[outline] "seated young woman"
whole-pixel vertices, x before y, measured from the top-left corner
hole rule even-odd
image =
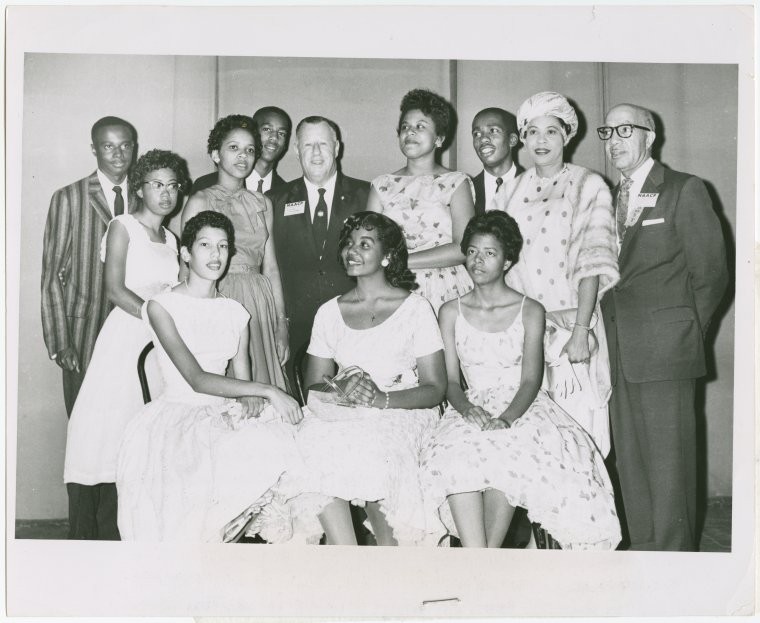
[[[304,380],[310,389],[305,417],[297,435],[297,444],[313,479],[309,489],[327,497],[312,528],[318,538],[323,530],[328,544],[357,544],[348,503],[363,504],[378,545],[417,544],[425,540],[426,522],[422,492],[419,485],[418,457],[426,437],[439,418],[437,405],[442,401],[446,387],[442,341],[430,302],[411,291],[417,284],[407,266],[408,253],[401,228],[389,218],[374,212],[358,212],[346,220],[339,238],[339,259],[357,286],[348,292],[325,303],[315,316]],[[336,383],[325,384],[324,377],[334,377],[337,368],[341,372],[357,372]],[[315,534],[300,537],[313,541]]]
[[[542,305],[505,285],[504,275],[518,260],[523,240],[515,220],[501,211],[491,211],[473,218],[466,227],[461,246],[475,289],[461,298],[442,305],[439,321],[445,346],[449,406],[423,452],[421,478],[429,513],[439,517],[441,529],[458,536],[465,547],[501,547],[516,506],[526,508],[531,521],[542,525],[565,549],[614,549],[621,537],[612,488],[602,457],[589,435],[540,388],[544,372],[543,349],[545,314]],[[469,389],[462,388],[460,368]]]
[[[303,418],[297,402],[277,387],[252,381],[248,347],[248,313],[239,303],[218,293],[216,285],[234,252],[234,229],[227,216],[206,210],[188,221],[182,233],[180,255],[189,272],[186,280],[144,304],[143,317],[148,319],[165,385],[164,391],[129,422],[120,448],[116,478],[119,499],[118,526],[123,540],[178,541],[222,541],[225,525],[251,505],[260,507],[272,498],[272,490],[285,472],[297,471],[300,464],[294,440],[295,425]],[[250,417],[254,408],[245,398],[264,398],[269,404],[256,418]],[[230,359],[235,379],[224,376]]]

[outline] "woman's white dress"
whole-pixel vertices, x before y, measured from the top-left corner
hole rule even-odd
[[[421,461],[423,487],[433,527],[431,531],[441,530],[457,535],[447,499],[447,495],[491,489],[502,491],[511,505],[526,508],[531,521],[539,523],[566,549],[613,549],[621,539],[619,522],[615,509],[612,487],[601,455],[589,435],[541,389],[532,405],[510,428],[487,431],[465,421],[454,408],[448,408],[426,447]],[[469,401],[497,417],[507,408],[520,386],[524,333],[521,309],[512,325],[502,332],[484,332],[472,326],[460,312],[455,321],[455,337],[456,349],[468,387],[466,394]]]
[[[419,456],[426,439],[439,417],[438,409],[385,409],[340,406],[316,400],[312,394],[297,436],[297,442],[310,474],[309,490],[362,504],[367,501],[378,502],[400,545],[421,544],[425,538],[426,522],[422,492],[419,480]],[[417,359],[438,352],[443,346],[435,316],[429,301],[412,292],[388,319],[374,327],[362,330],[351,329],[344,321],[336,297],[323,305],[316,314],[308,354],[334,360],[340,369],[355,365],[368,372],[381,390],[393,391],[415,387],[418,383]]]
[[[285,471],[299,465],[293,437],[295,428],[283,422],[269,405],[258,418],[242,420],[238,401],[194,392],[184,379],[154,335],[158,361],[165,380],[165,391],[140,411],[128,425],[120,450],[116,483],[119,497],[118,524],[122,540],[206,542],[222,541],[224,526],[251,505],[261,506],[272,497],[271,489]],[[249,314],[238,302],[224,297],[202,299],[174,292],[166,292],[152,299],[168,312],[184,342],[205,371],[223,376],[228,362],[237,352],[242,331],[249,321]]]
[[[69,420],[63,481],[89,485],[115,482],[117,454],[124,430],[129,420],[139,411],[143,404],[142,395],[137,373],[137,360],[141,351],[151,340],[149,330],[142,320],[116,307],[110,312],[97,338],[92,358]],[[163,228],[165,243],[152,242],[144,227],[131,215],[123,215],[115,218],[126,230],[129,236],[125,273],[125,286],[146,301],[177,281],[179,267],[175,236]],[[152,392],[160,387],[161,379],[157,369],[147,367]],[[101,244],[101,260],[105,261],[107,232]]]

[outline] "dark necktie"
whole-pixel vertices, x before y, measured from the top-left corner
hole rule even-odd
[[[124,200],[122,194],[122,190],[120,186],[114,186],[113,190],[115,194],[114,207],[114,216],[119,216],[124,214]]]
[[[496,189],[495,193],[498,193],[503,183],[503,181],[502,177],[497,177],[496,180]]]
[[[628,213],[630,193],[630,189],[633,183],[631,178],[624,177],[620,187],[616,211],[618,234],[619,243],[622,243],[626,229],[626,224]]]
[[[324,196],[326,192],[324,188],[318,188],[319,197],[314,214],[313,223],[313,235],[320,259],[323,252],[326,239],[328,225],[327,206]]]
[[[263,183],[264,183],[263,179],[259,179],[257,186],[257,192],[262,193],[263,191]]]

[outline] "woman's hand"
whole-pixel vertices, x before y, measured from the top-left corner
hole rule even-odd
[[[259,416],[268,403],[263,398],[252,396],[238,398],[238,400],[241,404],[243,412],[243,419],[255,418]]]
[[[283,419],[295,425],[299,423],[303,418],[303,414],[299,405],[296,400],[278,388],[272,386],[268,399],[270,403],[277,413],[281,415]]]
[[[511,423],[504,418],[499,417],[490,419],[488,423],[483,427],[483,430],[496,430],[507,429],[511,427]]]
[[[472,405],[465,410],[462,416],[466,422],[476,426],[482,431],[491,419],[491,415],[480,406]]]
[[[590,352],[589,341],[595,338],[589,336],[589,330],[578,327],[575,327],[570,338],[561,350],[560,357],[566,353],[570,363],[584,363],[589,361],[590,357]]]
[[[349,400],[355,404],[361,406],[377,406],[373,404],[378,396],[384,393],[378,387],[369,374],[365,372],[356,376],[358,380],[350,392],[347,392],[349,396]]]
[[[287,325],[285,321],[280,321],[275,331],[275,344],[280,365],[284,366],[289,359],[290,354],[289,347],[289,338]]]

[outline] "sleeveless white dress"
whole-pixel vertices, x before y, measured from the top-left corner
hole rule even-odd
[[[144,407],[129,423],[120,449],[116,483],[119,497],[118,525],[122,540],[205,542],[222,542],[225,525],[251,506],[258,510],[272,498],[272,488],[286,470],[300,471],[293,426],[283,422],[271,406],[267,406],[258,418],[241,419],[240,405],[236,400],[196,393],[184,379],[154,335],[157,359],[165,380],[165,391],[155,400]],[[204,299],[167,291],[154,298],[171,316],[179,334],[202,368],[208,372],[224,376],[227,363],[237,352],[242,330],[249,322],[249,314],[237,301],[223,297]]]
[[[451,494],[480,491],[490,488],[503,492],[511,505],[526,508],[531,521],[539,523],[566,549],[614,549],[621,537],[619,521],[615,509],[612,487],[601,455],[587,432],[540,389],[537,397],[527,411],[508,429],[484,431],[469,423],[452,407],[448,408],[426,447],[421,460],[422,480],[433,531],[446,529],[451,534],[457,534],[446,497]],[[460,312],[455,321],[455,337],[456,349],[468,387],[466,394],[469,401],[497,417],[507,408],[520,386],[524,331],[521,306],[520,311],[510,327],[501,332],[485,332],[471,325]]]
[[[147,326],[141,320],[116,307],[111,311],[99,333],[88,369],[69,420],[63,481],[89,485],[115,482],[117,453],[125,426],[144,404],[137,374],[137,360],[140,353],[151,339]],[[129,236],[129,244],[126,259],[125,286],[143,299],[147,300],[177,282],[179,268],[175,236],[164,228],[165,244],[151,241],[146,230],[132,215],[121,215],[112,220],[124,226]],[[153,393],[162,384],[157,368],[148,366],[146,370]],[[105,262],[107,231],[101,246],[101,260]]]

